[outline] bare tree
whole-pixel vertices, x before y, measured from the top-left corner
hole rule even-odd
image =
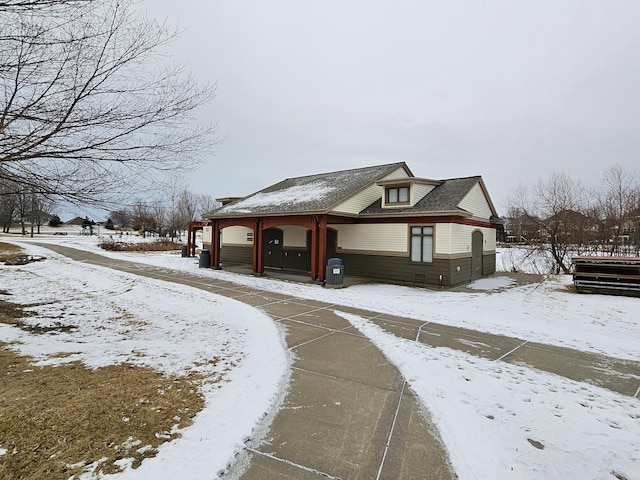
[[[157,231],[157,223],[151,208],[146,203],[141,200],[137,200],[132,206],[131,211],[131,218],[133,229],[139,231],[143,237],[146,237],[148,233]]]
[[[41,194],[35,193],[30,193],[30,219],[31,229],[30,234],[32,238],[34,234],[34,226],[37,230],[36,233],[40,235],[40,228],[50,217],[53,206],[53,202],[47,197]]]
[[[160,237],[164,237],[167,232],[169,220],[168,221],[169,216],[165,204],[161,200],[157,199],[151,203],[150,211],[153,216],[155,220],[156,228],[157,232]]]
[[[191,127],[193,112],[213,97],[214,86],[199,87],[178,65],[164,66],[163,50],[176,36],[176,31],[133,12],[132,0],[66,0],[56,1],[0,0],[0,180],[10,180],[34,193],[60,197],[77,202],[103,202],[103,193],[126,192],[134,185],[150,182],[167,171],[181,171],[197,164],[199,152],[215,144],[213,126]]]
[[[634,218],[638,215],[636,204],[637,193],[639,189],[635,172],[619,164],[615,164],[607,169],[603,175],[602,188],[598,196],[598,205],[603,224],[604,239],[609,241],[608,249],[611,255],[626,253],[620,251],[632,243],[631,234],[635,232]]]
[[[195,220],[199,204],[199,196],[185,188],[180,194],[178,202],[178,208],[180,220],[180,227],[182,230],[186,230],[188,222]]]
[[[592,231],[592,220],[584,214],[585,208],[584,189],[580,182],[563,173],[553,173],[547,181],[540,180],[533,191],[533,198],[530,198],[529,191],[521,185],[519,193],[511,196],[512,208],[522,212],[529,223],[536,226],[537,248],[550,254],[554,262],[553,273],[570,273],[572,253],[583,249],[589,242],[589,237]]]
[[[205,213],[210,212],[210,211],[220,207],[222,204],[214,199],[211,195],[203,194],[198,196],[198,208],[196,221],[199,217],[201,219]]]
[[[0,222],[2,225],[2,233],[9,233],[16,209],[17,205],[17,185],[12,181],[0,179]]]

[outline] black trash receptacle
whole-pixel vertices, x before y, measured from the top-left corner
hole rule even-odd
[[[187,257],[188,255],[188,246],[186,245],[182,245],[181,249],[182,257]]]
[[[331,288],[340,288],[344,287],[344,266],[340,258],[329,258],[326,268],[325,286]]]
[[[206,268],[210,267],[210,250],[203,249],[200,254],[199,261],[199,268]]]

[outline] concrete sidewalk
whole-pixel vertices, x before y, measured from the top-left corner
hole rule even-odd
[[[88,262],[136,274],[183,284],[233,298],[261,309],[285,328],[287,344],[294,357],[289,389],[264,441],[253,446],[250,441],[230,476],[251,479],[435,479],[455,478],[436,430],[398,371],[373,344],[342,318],[333,313],[334,309],[355,314],[368,319],[395,335],[435,346],[445,346],[497,361],[519,363],[632,396],[638,396],[640,388],[640,362],[632,362],[490,334],[297,298],[253,289],[222,280],[210,279],[162,268],[117,260],[67,247],[39,244],[76,260]]]

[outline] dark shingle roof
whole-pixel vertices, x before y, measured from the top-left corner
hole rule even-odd
[[[378,181],[399,168],[404,168],[410,176],[412,174],[404,162],[396,163],[286,179],[244,198],[207,213],[205,217],[213,218],[217,217],[318,212],[325,212],[360,190]]]
[[[364,215],[369,214],[397,214],[451,212],[469,213],[457,206],[478,181],[482,180],[480,176],[442,180],[441,184],[437,186],[420,200],[412,207],[401,208],[395,207],[392,209],[382,209],[382,199],[378,200],[359,213]]]

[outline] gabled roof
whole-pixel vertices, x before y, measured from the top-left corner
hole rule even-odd
[[[85,223],[86,219],[78,216],[68,221],[64,222],[64,225],[70,225],[81,226]]]
[[[405,214],[446,213],[457,213],[467,215],[471,213],[459,207],[459,205],[464,198],[475,185],[482,180],[480,176],[471,177],[450,179],[444,180],[415,204],[414,206],[387,208],[382,208],[382,199],[378,200],[360,212],[363,215],[388,214],[392,215]]]
[[[248,196],[205,214],[206,218],[263,215],[312,213],[324,213],[329,211],[336,205],[344,201],[358,192],[400,168],[404,169],[409,177],[413,177],[412,173],[404,162],[341,171],[286,179]]]

